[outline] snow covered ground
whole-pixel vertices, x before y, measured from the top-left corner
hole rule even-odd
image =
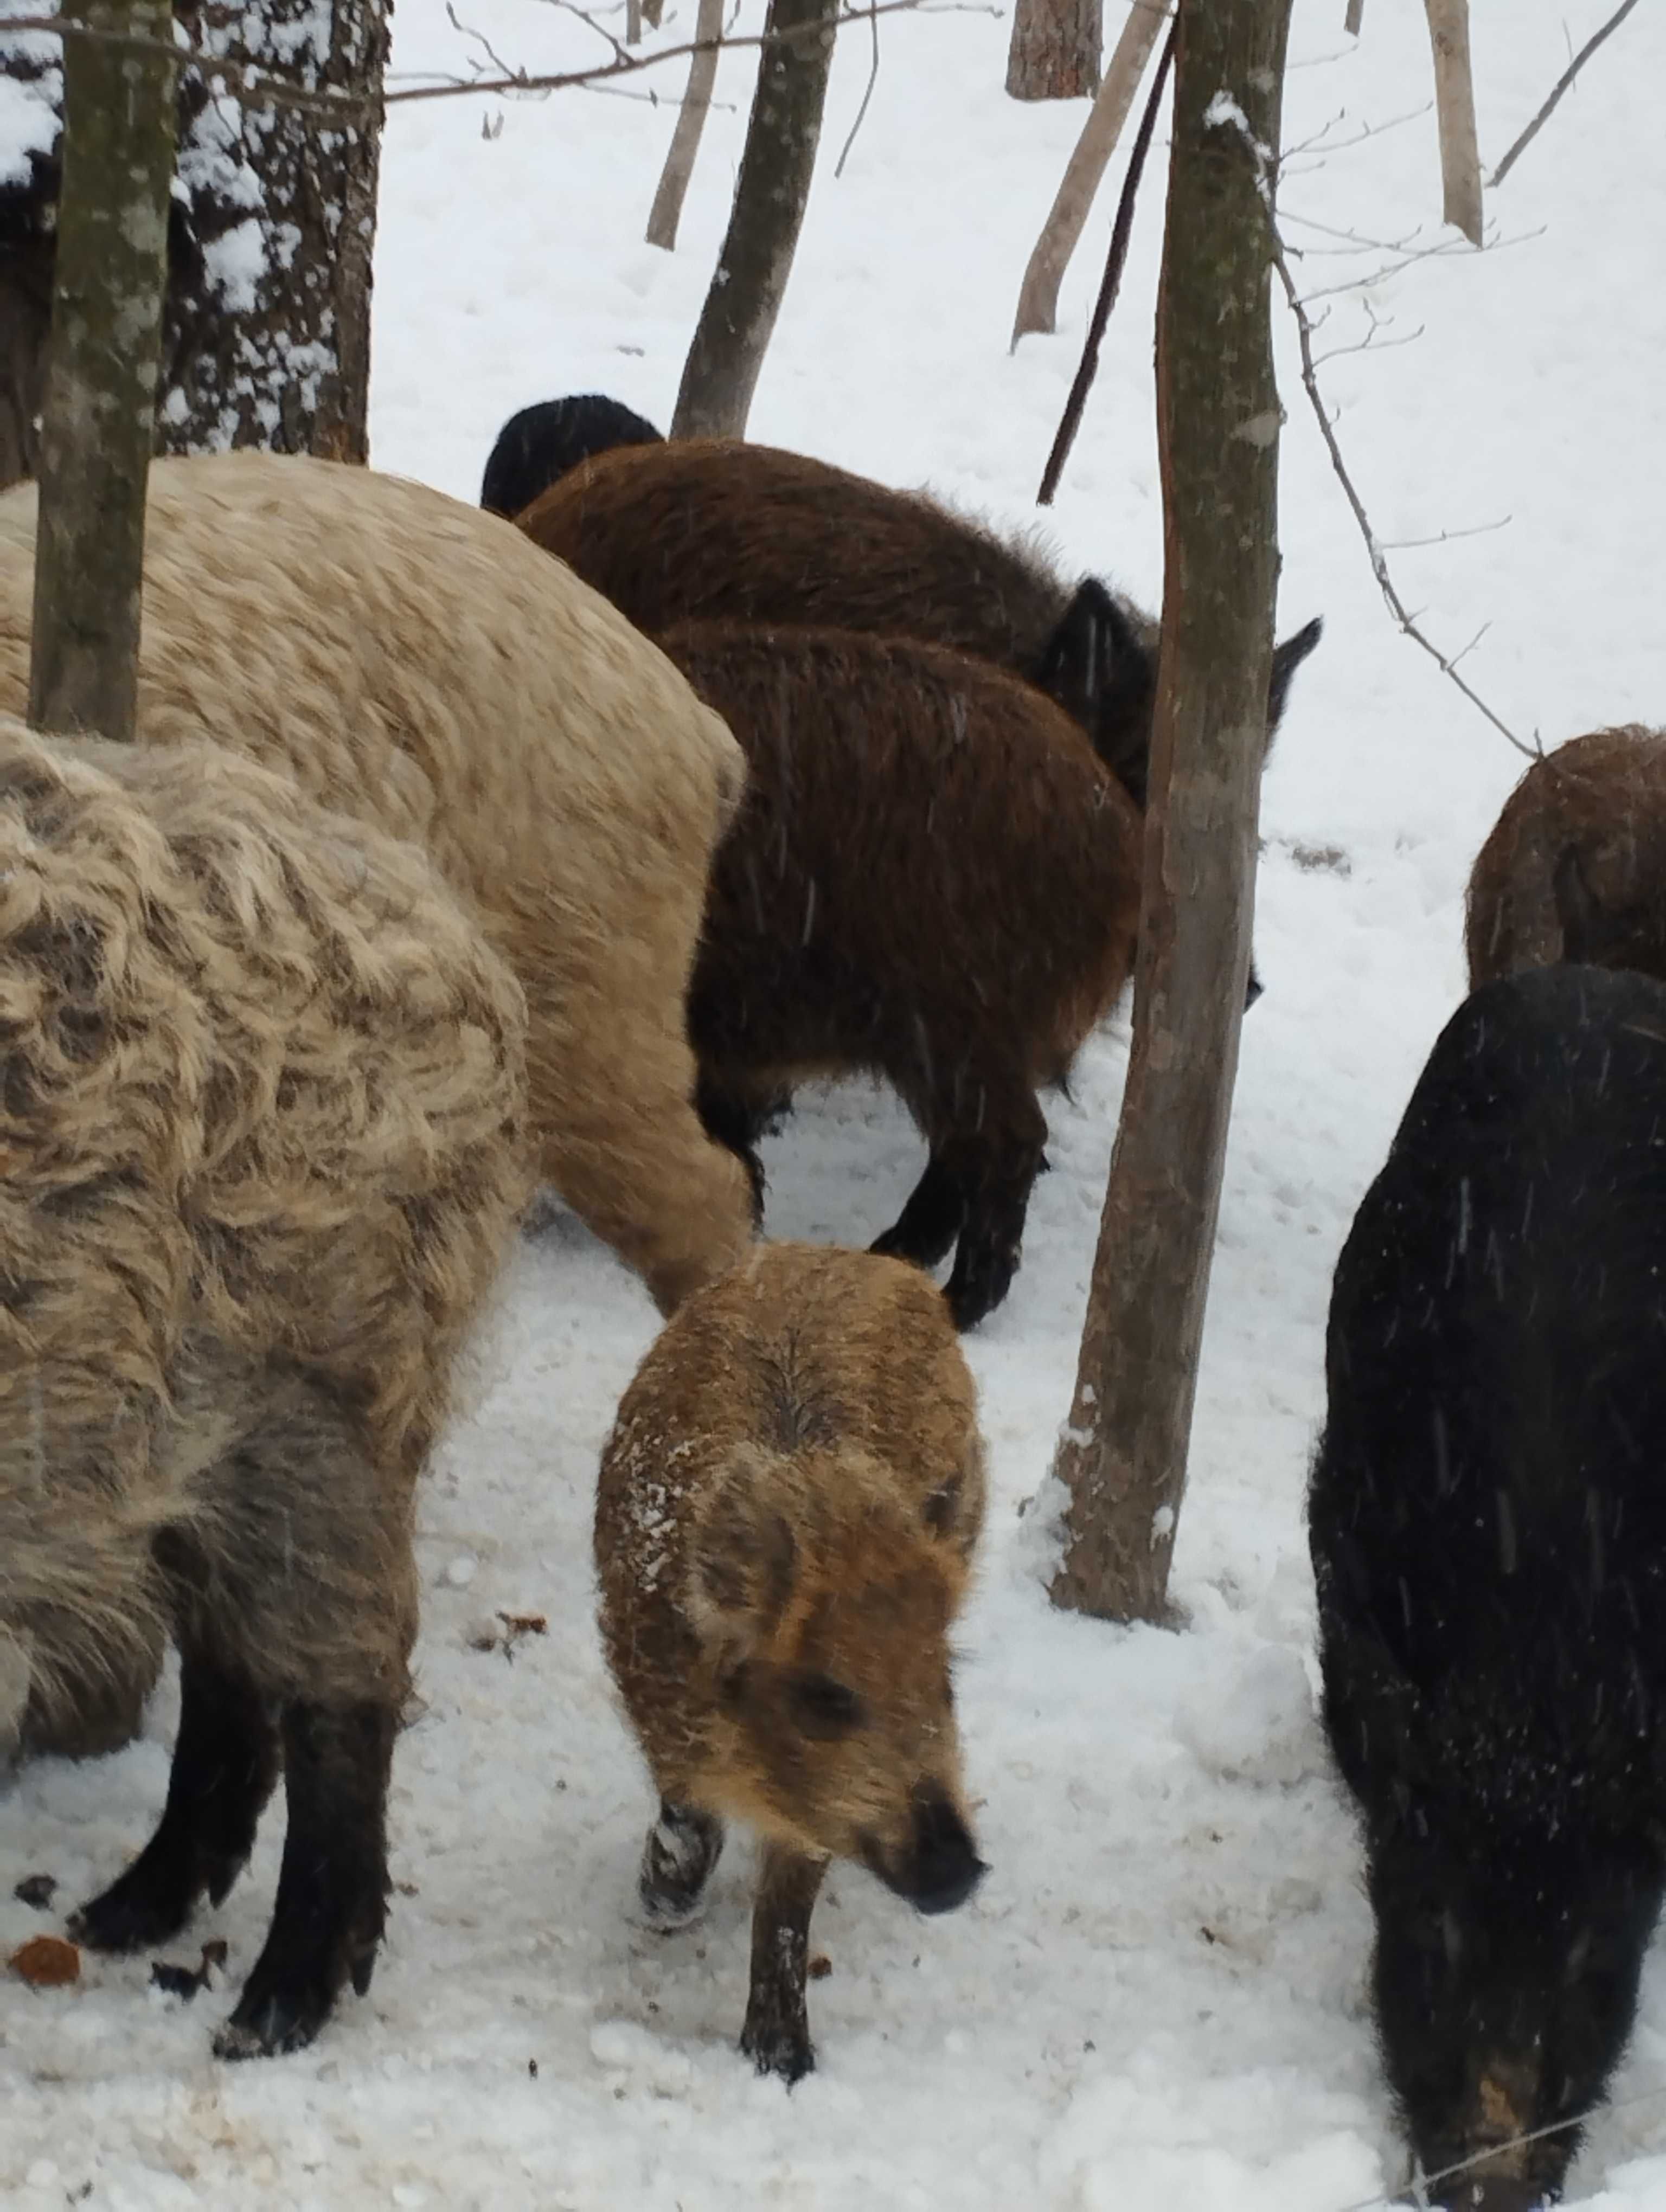
[[[745,1980],[748,1854],[733,1850],[702,1929],[662,1941],[628,1917],[648,1793],[599,1662],[588,1562],[590,1499],[599,1443],[654,1320],[641,1287],[562,1216],[522,1250],[487,1394],[446,1449],[422,1501],[423,1715],[398,1746],[392,1814],[396,1907],[374,1986],[300,2057],[226,2070],[207,2051],[223,1988],[187,2007],[149,1991],[147,1961],[91,1962],[78,1990],[36,1995],[0,1980],[0,2200],[17,2212],[368,2206],[712,2212],[741,2204],[842,2212],[1353,2212],[1404,2179],[1365,2014],[1368,1923],[1354,1840],[1313,1717],[1302,1483],[1321,1404],[1321,1330],[1334,1255],[1433,1036],[1461,992],[1460,905],[1469,861],[1521,763],[1387,620],[1298,385],[1286,328],[1282,629],[1322,611],[1327,639],[1301,675],[1266,787],[1257,951],[1268,993],[1248,1022],[1175,1587],[1189,1632],[1117,1632],[1053,1613],[1044,1597],[1045,1531],[1023,1517],[1066,1411],[1126,1049],[1124,1018],[1085,1054],[1075,1103],[1061,1103],[1013,1294],[970,1343],[994,1464],[993,1509],[959,1681],[988,1881],[964,1912],[926,1924],[856,1870],[835,1872],[815,1926],[833,1971],[811,1991],[821,2069],[790,2095],[736,2055]],[[1337,0],[1298,0],[1286,102],[1286,227],[1308,290],[1339,286],[1323,343],[1344,349],[1323,375],[1381,537],[1431,543],[1393,555],[1407,596],[1449,650],[1486,628],[1465,672],[1512,726],[1554,742],[1604,722],[1666,715],[1662,533],[1665,12],[1635,13],[1492,202],[1493,246],[1398,264],[1390,242],[1444,243],[1423,11],[1373,0],[1356,49]],[[1065,291],[1061,333],[1006,350],[1020,271],[1084,110],[1017,106],[1001,93],[1007,22],[991,9],[884,18],[878,90],[841,181],[831,175],[868,68],[865,33],[842,39],[815,192],[751,432],[1025,522],[1079,346],[1110,217],[1100,206]],[[374,460],[471,498],[492,434],[514,406],[567,391],[609,390],[665,424],[726,217],[753,64],[728,58],[674,257],[640,240],[672,117],[641,90],[395,107],[386,133],[376,280]],[[1051,527],[1066,562],[1161,594],[1149,338],[1162,204],[1152,174],[1098,383]],[[12,1899],[20,1875],[49,1871],[72,1899],[105,1883],[146,1834],[163,1797],[173,1710],[164,1694],[144,1742],[91,1767],[41,1763],[0,1790],[0,1954],[52,1923]],[[890,1102],[857,1087],[806,1103],[769,1153],[772,1231],[863,1241],[890,1219],[919,1165],[918,1141]],[[1574,2173],[1571,2196],[1618,2212],[1666,2204],[1666,1954],[1655,1955],[1631,2052]],[[1495,161],[1610,0],[1473,0],[1482,150]],[[561,64],[605,50],[572,17],[519,0],[458,0],[459,14],[515,63]],[[220,1933],[246,1972],[270,1913],[281,1838],[275,1807],[248,1875],[174,1956]],[[399,0],[397,69],[455,69],[469,51],[437,0]],[[549,1616],[514,1652],[472,1648],[478,1625],[514,1608]],[[691,0],[672,0],[664,40],[689,34]]]

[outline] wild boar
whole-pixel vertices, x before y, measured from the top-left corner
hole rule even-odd
[[[121,1953],[164,1942],[236,1880],[282,1765],[289,1827],[269,1938],[215,2047],[228,2058],[297,2048],[318,2033],[343,1984],[368,1987],[386,1911],[386,1798],[416,1613],[414,1486],[448,1408],[454,1363],[486,1300],[527,1187],[523,994],[416,849],[314,805],[289,781],[210,745],[164,748],[47,740],[0,717],[0,1645],[22,1649],[47,1710],[100,1675],[131,1680],[166,1629],[181,1651],[181,1712],[165,1813],[147,1848],[71,1923],[89,1947]]]
[[[1517,970],[1562,960],[1634,968],[1666,981],[1666,733],[1633,725],[1594,732],[1565,744],[1530,766],[1511,793],[1474,862],[1467,896],[1466,948],[1471,988]]]
[[[594,1528],[606,1656],[662,1801],[643,1854],[639,1893],[650,1922],[672,1929],[696,1911],[730,1819],[757,1830],[763,1845],[753,1920],[751,1988],[741,2047],[760,2070],[794,2082],[814,2064],[805,2001],[808,1933],[814,1901],[830,1859],[855,1860],[923,1912],[947,1911],[967,1899],[982,1875],[964,1799],[947,1644],[983,1517],[985,1483],[973,1388],[940,1295],[915,1270],[895,1261],[827,1247],[761,1246],[726,1277],[688,1300],[652,1348],[624,1396],[602,1458]]]
[[[1666,1886],[1666,1360],[1661,1354],[1666,1251],[1666,985],[1632,972],[1554,965],[1485,985],[1456,1012],[1434,1047],[1381,1172],[1360,1206],[1336,1269],[1327,1344],[1329,1412],[1308,1497],[1327,1735],[1360,1815],[1376,1935],[1372,1990],[1383,2063],[1420,2169],[1441,2203],[1516,2212],[1559,2193],[1586,2113],[1600,2098],[1632,2028],[1641,1963]]]

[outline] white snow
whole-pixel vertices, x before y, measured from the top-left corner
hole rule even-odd
[[[593,1622],[589,1508],[600,1443],[655,1319],[641,1286],[557,1210],[517,1256],[492,1386],[444,1449],[422,1497],[422,1711],[395,1757],[392,1926],[374,1987],[297,2058],[226,2069],[207,2040],[264,1932],[282,1834],[275,1806],[246,1877],[169,1954],[225,1935],[230,1975],[188,2006],[148,1991],[148,1960],[90,1960],[79,1990],[37,1995],[0,1978],[0,2201],[16,2212],[398,2206],[587,2211],[1347,2212],[1401,2185],[1406,2168],[1371,2046],[1358,1848],[1313,1716],[1302,1484],[1322,1401],[1322,1328],[1334,1256],[1429,1046],[1462,990],[1461,898],[1470,860],[1522,763],[1389,620],[1301,391],[1281,306],[1283,631],[1322,611],[1326,640],[1300,675],[1266,786],[1256,947],[1267,992],[1247,1022],[1174,1587],[1188,1631],[1117,1630],[1053,1612],[1044,1593],[1061,1499],[1047,1472],[1071,1387],[1127,1047],[1125,1016],[1084,1054],[1073,1103],[1055,1099],[1019,1278],[1007,1303],[969,1342],[992,1455],[993,1508],[958,1680],[987,1882],[960,1914],[921,1923],[860,1870],[835,1870],[812,1933],[833,1969],[810,1990],[820,2070],[789,2095],[737,2055],[746,1972],[748,1854],[732,1844],[700,1926],[662,1939],[629,1910],[651,1798],[605,1679]],[[1301,285],[1319,299],[1327,401],[1406,599],[1464,673],[1524,738],[1666,716],[1660,381],[1666,346],[1658,87],[1666,74],[1666,11],[1637,10],[1488,204],[1493,245],[1476,255],[1444,232],[1423,10],[1373,0],[1356,50],[1336,0],[1298,0],[1286,97],[1285,218]],[[1065,286],[1061,333],[1006,351],[1019,276],[1085,110],[1005,99],[1006,20],[948,10],[881,20],[879,87],[841,181],[831,172],[867,79],[866,33],[842,39],[812,207],[750,431],[1025,523],[1097,286],[1120,163]],[[374,458],[472,500],[492,435],[513,408],[562,392],[609,391],[665,426],[727,213],[754,61],[727,57],[674,257],[641,242],[660,161],[684,66],[599,93],[393,106],[375,266]],[[1068,567],[1104,573],[1154,607],[1162,586],[1150,332],[1163,198],[1154,159],[1100,374],[1049,528]],[[54,1923],[11,1897],[19,1875],[50,1871],[71,1902],[112,1877],[161,1808],[173,1707],[164,1693],[143,1742],[96,1766],[33,1765],[0,1796],[0,1953]],[[769,1152],[772,1231],[859,1242],[894,1218],[921,1158],[892,1103],[857,1086],[805,1103]],[[1646,1970],[1636,2039],[1574,2172],[1571,2197],[1612,2212],[1666,2205],[1666,1954]],[[1473,0],[1481,149],[1496,161],[1610,0]],[[531,0],[474,0],[460,17],[529,69],[606,57],[593,32]],[[473,53],[436,0],[399,0],[395,69],[466,71]],[[546,1615],[547,1634],[482,1639],[479,1624],[516,1611]],[[690,35],[692,5],[675,0],[660,40]]]

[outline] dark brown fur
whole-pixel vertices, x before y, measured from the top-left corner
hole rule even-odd
[[[602,1458],[594,1532],[607,1658],[663,1801],[644,1854],[641,1893],[651,1920],[678,1926],[696,1911],[729,1818],[748,1822],[765,1841],[754,1925],[751,1994],[742,2045],[760,2068],[794,2080],[812,2064],[804,1998],[809,1914],[828,1859],[856,1859],[926,1911],[959,1904],[980,1874],[965,1818],[946,1638],[963,1597],[984,1508],[983,1461],[972,1384],[939,1295],[912,1268],[832,1247],[763,1246],[678,1310],[627,1389]]]
[[[567,563],[651,636],[687,619],[819,625],[934,643],[983,658],[1038,685],[1078,722],[1140,805],[1145,803],[1155,691],[1157,634],[1153,622],[1093,578],[1074,586],[1059,579],[1038,546],[1001,537],[921,493],[898,491],[808,457],[740,441],[685,440],[598,453],[561,478],[517,518],[520,527]],[[1319,636],[1314,623],[1276,650],[1269,702],[1269,733],[1277,727],[1291,674]]]
[[[1531,766],[1513,791],[1474,862],[1467,896],[1466,950],[1472,989],[1499,976],[1565,960],[1637,969],[1666,981],[1666,733],[1633,725],[1602,730],[1573,739]]]
[[[666,633],[664,648],[738,737],[751,763],[743,806],[717,852],[689,1003],[708,1127],[735,1146],[762,1183],[754,1147],[761,1118],[782,1091],[809,1078],[870,1071],[893,1084],[927,1139],[930,1165],[903,1215],[876,1247],[930,1267],[959,1241],[947,1297],[958,1321],[969,1327],[1001,1299],[1017,1265],[1027,1200],[1047,1135],[1037,1090],[1063,1079],[1079,1046],[1124,989],[1137,943],[1142,827],[1138,811],[1067,717],[1031,687],[983,662],[934,647],[836,632],[689,623]]]

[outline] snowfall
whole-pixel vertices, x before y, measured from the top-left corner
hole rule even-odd
[[[1364,2212],[1408,2174],[1375,2056],[1365,1985],[1370,1934],[1356,1837],[1316,1725],[1302,1490],[1322,1404],[1322,1328],[1335,1255],[1432,1041],[1462,993],[1461,904],[1469,863],[1523,761],[1389,617],[1299,381],[1292,329],[1280,303],[1282,630],[1323,613],[1265,782],[1256,944],[1267,993],[1246,1022],[1173,1589],[1183,1627],[1120,1629],[1052,1609],[1045,1481],[1069,1397],[1129,1038],[1125,1007],[1083,1053],[1072,1099],[1049,1102],[1050,1148],[1011,1297],[967,1342],[994,1466],[991,1510],[957,1680],[986,1882],[961,1913],[925,1923],[859,1869],[834,1869],[812,1934],[831,1969],[810,1991],[819,2069],[791,2094],[741,2059],[751,1853],[732,1844],[699,1928],[665,1939],[634,1923],[633,1878],[651,1799],[599,1657],[589,1547],[598,1450],[656,1318],[639,1282],[556,1207],[520,1245],[471,1414],[441,1449],[421,1497],[420,1705],[395,1753],[391,1928],[374,1984],[301,2056],[227,2069],[209,2055],[226,1980],[187,2005],[150,1987],[149,1960],[86,1960],[78,1987],[40,1992],[0,1977],[0,2200],[16,2212],[421,2207],[705,2212],[741,2204],[842,2212]],[[1444,228],[1424,11],[1371,0],[1357,44],[1335,0],[1298,0],[1285,104],[1284,230],[1320,330],[1325,404],[1408,604],[1523,742],[1666,714],[1661,362],[1666,356],[1666,9],[1637,10],[1489,200],[1484,251]],[[812,203],[748,431],[1025,527],[1098,280],[1120,159],[1064,285],[1059,333],[1007,347],[1020,274],[1086,109],[1005,96],[1006,11],[945,4],[879,18],[878,82],[843,165],[872,64],[866,26],[841,34]],[[595,90],[393,105],[386,125],[375,273],[372,462],[471,500],[495,431],[516,406],[565,392],[611,392],[665,426],[727,215],[756,59],[727,55],[674,255],[641,240],[686,63]],[[1061,562],[1159,603],[1163,568],[1151,347],[1163,195],[1155,159],[1097,382],[1049,529]],[[21,1876],[53,1875],[61,1907],[104,1886],[146,1836],[164,1797],[175,1694],[164,1684],[139,1743],[101,1763],[38,1762],[0,1784],[0,1956],[58,1923],[13,1896]],[[861,1243],[891,1220],[921,1163],[919,1139],[891,1098],[857,1085],[809,1097],[767,1152],[771,1233]],[[1614,2212],[1666,2204],[1666,1946],[1656,1948],[1631,2049],[1573,2172],[1569,2197]],[[504,60],[532,70],[607,59],[606,41],[569,12],[513,0],[398,1],[396,89]],[[1481,149],[1496,163],[1611,0],[1472,0]],[[244,1879],[170,1954],[223,1936],[234,1984],[264,1939],[283,1836],[275,1803]],[[650,47],[690,35],[692,0],[676,0]],[[502,1615],[548,1620],[504,1647]]]

